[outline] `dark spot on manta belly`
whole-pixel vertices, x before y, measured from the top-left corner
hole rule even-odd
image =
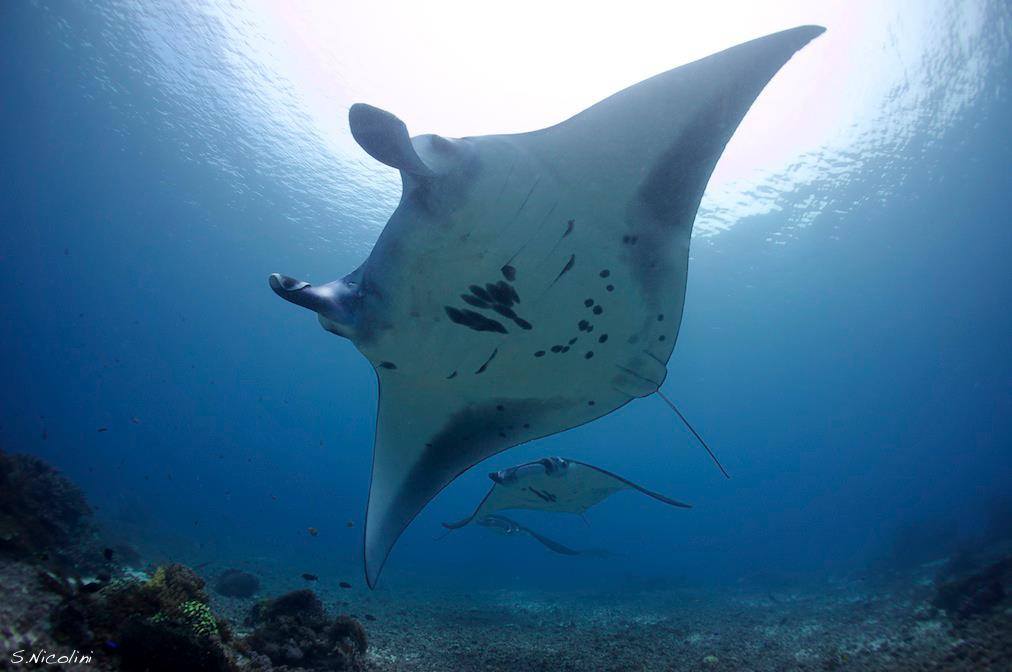
[[[662,314],[658,314],[657,317],[657,321],[659,322],[664,320],[664,315]]]
[[[593,312],[595,315],[599,315],[603,313],[603,308],[599,305],[593,307]]]
[[[577,337],[574,337],[570,339],[568,343],[570,345],[572,345],[576,343],[578,339]]]
[[[589,400],[588,403],[589,406],[594,406],[596,402],[593,400]]]
[[[492,352],[487,359],[475,373],[476,375],[485,372],[487,368],[492,361],[496,356],[498,352],[498,347],[492,351]],[[501,407],[498,408],[501,410]]]
[[[590,307],[594,305],[594,300],[591,298],[587,298],[584,302],[585,307]]]
[[[575,254],[572,254],[567,262],[563,268],[559,273],[555,279],[552,284],[556,282],[564,275],[572,269],[575,265]]]
[[[492,306],[492,309],[499,314],[512,320],[524,330],[528,330],[532,329],[531,323],[517,315],[511,308],[499,304]]]
[[[573,232],[575,224],[575,220],[569,219],[567,222],[566,229],[562,237],[565,238]]]
[[[460,310],[451,306],[444,306],[444,310],[451,321],[479,332],[493,332],[506,334],[508,331],[501,323],[493,319],[488,318],[474,311],[468,310]]]
[[[513,298],[514,294],[509,285],[503,281],[500,281],[495,284],[488,283],[485,287],[487,291],[497,303],[507,307],[511,306],[514,302]]]
[[[610,271],[607,269],[605,269],[600,271],[599,276],[602,278],[606,278],[610,276]]]
[[[542,357],[547,353],[543,350],[539,350],[534,353],[535,358],[536,357]]]
[[[481,287],[477,285],[470,285],[469,290],[477,297],[487,302],[492,302],[493,300],[490,294],[486,290]]]
[[[512,309],[507,306],[501,304],[497,304],[492,306],[492,310],[501,315],[510,319],[514,319],[516,317],[516,313]]]
[[[502,274],[508,281],[513,282],[516,277],[516,269],[512,265],[506,264],[501,269]]]
[[[513,321],[516,325],[525,330],[530,330],[534,327],[529,321],[517,315],[512,306],[521,302],[518,292],[511,284],[501,280],[494,283],[486,283],[484,287],[475,284],[469,286],[470,294],[461,294],[460,299],[469,305],[484,310],[491,310]],[[508,333],[501,323],[470,310],[445,307],[447,313],[453,321],[479,331],[496,331],[500,333]],[[504,268],[514,268],[507,264]]]
[[[586,360],[587,359],[591,359],[594,355],[593,351],[587,351],[584,356]]]
[[[587,331],[589,326],[589,322],[588,321],[584,319],[585,320],[580,320],[578,324],[578,327],[580,331]]]
[[[393,363],[388,361],[384,361],[379,364],[381,368],[393,370],[397,368],[396,364]]]
[[[666,340],[666,336],[665,335],[661,335],[658,337],[658,341],[662,342]]]
[[[601,334],[598,339],[599,344],[600,343],[605,343],[608,339],[608,334]]]
[[[614,287],[615,288],[613,284],[609,284],[606,286],[606,290],[609,292],[610,292],[614,291]]]
[[[447,376],[447,379],[452,379],[456,377],[458,373],[456,370]]]

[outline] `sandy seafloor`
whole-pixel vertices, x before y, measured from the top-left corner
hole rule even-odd
[[[928,569],[896,579],[890,587],[868,587],[862,581],[779,590],[654,588],[631,593],[526,591],[522,590],[425,591],[317,591],[331,612],[375,617],[376,621],[364,621],[370,640],[368,663],[377,670],[478,672],[496,670],[524,672],[731,670],[762,672],[798,670],[1012,670],[1012,606],[983,618],[955,624],[929,605],[934,592]],[[240,622],[248,602],[212,596],[216,609]]]

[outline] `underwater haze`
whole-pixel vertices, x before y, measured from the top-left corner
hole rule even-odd
[[[761,9],[728,2],[690,11],[641,3],[541,8],[523,3],[481,9],[469,3],[341,7],[341,3],[38,1],[0,4],[0,186],[1,343],[0,448],[40,456],[82,487],[106,533],[155,562],[252,569],[273,594],[306,586],[305,572],[350,601],[502,590],[530,596],[600,592],[635,599],[644,586],[704,587],[716,591],[861,578],[891,562],[889,569],[938,561],[983,535],[994,510],[1012,498],[1012,11],[1006,2],[785,3]],[[694,228],[682,326],[663,387],[732,476],[726,480],[680,420],[656,395],[637,400],[600,420],[499,453],[464,473],[427,506],[397,542],[374,594],[366,590],[361,555],[377,405],[376,373],[350,342],[321,330],[315,316],[277,300],[266,279],[278,270],[319,284],[344,276],[364,261],[400,197],[398,172],[373,160],[352,141],[347,121],[349,105],[362,101],[393,111],[415,132],[462,136],[527,131],[555,124],[625,86],[749,39],[801,24],[825,25],[827,32],[795,55],[762,93],[728,145],[705,194]],[[608,550],[605,558],[557,555],[529,538],[506,538],[472,525],[446,535],[441,523],[469,515],[490,487],[489,472],[554,454],[599,466],[694,507],[675,508],[623,491],[580,517],[527,511],[507,514],[566,546]]]

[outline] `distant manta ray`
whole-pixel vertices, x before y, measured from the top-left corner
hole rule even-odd
[[[611,472],[589,464],[557,457],[548,457],[488,474],[494,484],[472,514],[458,522],[442,524],[449,529],[457,529],[502,510],[525,509],[580,514],[621,490],[632,489],[671,506],[688,508],[692,506],[647,489]]]
[[[558,554],[574,556],[583,555],[595,557],[610,557],[611,554],[606,551],[593,549],[587,550],[579,550],[571,548],[542,535],[527,527],[505,516],[492,514],[480,518],[475,521],[477,525],[487,528],[493,531],[506,536],[514,536],[518,534],[525,534],[530,536],[550,550]]]
[[[342,279],[319,286],[274,273],[269,284],[280,297],[316,312],[324,329],[351,340],[376,369],[380,393],[364,548],[367,584],[373,587],[394,544],[411,521],[436,494],[471,466],[505,449],[595,420],[638,398],[656,393],[664,380],[683,312],[691,228],[706,184],[728,140],[759,93],[791,55],[825,30],[807,25],[763,37],[656,76],[609,97],[558,125],[530,133],[453,139],[432,135],[410,136],[402,120],[367,104],[353,104],[348,114],[353,137],[372,158],[401,171],[402,198],[364,264]]]

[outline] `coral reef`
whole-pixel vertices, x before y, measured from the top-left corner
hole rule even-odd
[[[285,670],[362,670],[367,637],[360,623],[346,616],[329,619],[314,592],[303,590],[259,603],[253,613],[258,625],[249,640],[234,637],[228,622],[213,613],[203,579],[183,564],[158,566],[149,576],[125,570],[125,565],[140,565],[140,558],[129,545],[101,546],[90,509],[78,487],[36,457],[0,453],[0,583],[5,589],[0,605],[0,643],[7,652],[83,650],[87,663],[72,662],[62,669],[119,670],[126,672],[271,672],[276,662]],[[242,597],[252,596],[261,586],[258,577],[233,568],[218,575],[214,588],[220,594]],[[79,576],[86,571],[97,578],[82,580]]]
[[[209,607],[203,580],[186,566],[174,564],[158,568],[148,580],[132,579],[115,579],[96,591],[78,591],[67,596],[53,611],[53,631],[57,640],[76,646],[88,643],[95,648],[107,648],[112,656],[118,659],[122,670],[192,669],[213,672],[239,669],[239,658],[226,644],[232,636],[226,623],[217,619]]]
[[[131,618],[123,625],[119,642],[122,669],[127,671],[148,672],[176,672],[180,670],[192,670],[196,672],[235,672],[240,669],[239,664],[229,657],[227,649],[209,635],[199,635],[191,624],[168,620]]]
[[[239,598],[250,598],[260,590],[260,581],[258,577],[248,572],[237,569],[226,569],[218,575],[214,583],[214,591],[223,596]]]
[[[933,602],[934,606],[941,609],[954,618],[963,619],[983,614],[997,607],[1005,600],[1012,585],[1012,555],[991,564],[983,569],[960,578],[939,583]]]
[[[80,490],[52,467],[36,457],[23,454],[8,454],[0,450],[0,555],[21,559],[45,561],[60,565],[82,567],[97,562],[100,557],[97,543],[97,529],[93,522],[91,510]]]
[[[286,665],[309,670],[362,670],[360,657],[365,653],[367,646],[365,631],[357,621],[347,616],[340,616],[332,621],[328,619],[319,598],[310,590],[302,589],[256,604],[246,622],[257,627],[247,641],[250,648],[265,655],[276,665]]]

